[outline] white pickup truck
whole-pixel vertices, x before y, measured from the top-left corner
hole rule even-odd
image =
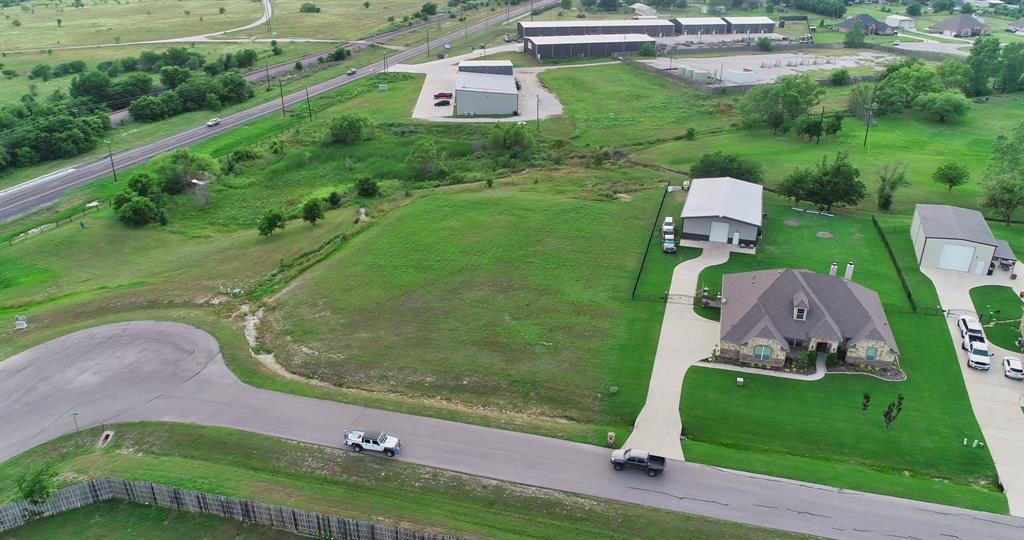
[[[366,450],[378,451],[389,457],[393,457],[400,454],[401,448],[399,438],[388,434],[380,430],[354,430],[344,432],[344,443],[357,453]]]

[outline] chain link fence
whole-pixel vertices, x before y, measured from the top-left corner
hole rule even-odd
[[[457,537],[418,532],[408,529],[347,518],[212,494],[143,481],[130,481],[113,478],[104,478],[78,484],[56,491],[48,501],[37,505],[24,501],[13,502],[0,506],[0,533],[23,525],[34,519],[50,516],[98,502],[114,499],[196,513],[209,514],[308,536],[347,540],[456,540]]]

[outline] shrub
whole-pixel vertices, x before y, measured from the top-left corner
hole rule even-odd
[[[341,194],[337,191],[332,191],[325,199],[328,204],[333,208],[337,208],[341,204],[342,200]]]
[[[826,359],[826,368],[836,368],[839,364],[839,359],[837,353],[829,353]]]
[[[769,52],[774,49],[774,43],[772,39],[768,37],[760,37],[757,41],[757,46],[760,51]]]
[[[639,53],[640,56],[651,57],[655,57],[657,54],[657,49],[653,43],[646,43],[640,48]]]
[[[685,140],[689,140],[691,141],[697,139],[697,130],[692,127],[688,127],[683,137]]]
[[[305,2],[300,5],[299,11],[302,13],[320,13],[322,9],[315,4],[310,2]]]
[[[850,84],[851,80],[851,76],[849,71],[844,68],[832,71],[829,78],[831,82],[834,86],[844,86]]]
[[[367,177],[362,177],[357,180],[356,185],[358,195],[362,197],[378,197],[380,190],[377,180]]]
[[[263,215],[258,222],[257,227],[260,236],[271,236],[275,230],[285,228],[286,217],[282,211],[278,209],[268,209]]]
[[[26,472],[17,480],[17,495],[19,499],[35,504],[41,504],[46,502],[50,497],[54,489],[54,481],[57,475],[57,471],[52,464],[48,463],[32,471]]]
[[[368,119],[362,116],[351,114],[344,114],[337,118],[333,119],[329,122],[327,127],[326,142],[347,145],[356,143],[364,139],[371,124]]]
[[[156,222],[160,219],[160,211],[154,202],[150,199],[136,194],[128,195],[127,200],[119,201],[119,207],[115,210],[119,220],[126,225],[134,227],[139,227]]]
[[[727,176],[755,183],[763,183],[764,175],[762,166],[757,162],[743,159],[733,154],[726,154],[721,151],[702,155],[690,169],[691,176],[696,178],[722,177]]]
[[[310,198],[302,205],[302,219],[308,222],[315,226],[316,222],[324,218],[325,216],[325,212],[322,200],[315,198]]]

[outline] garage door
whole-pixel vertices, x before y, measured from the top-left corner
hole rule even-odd
[[[961,271],[968,272],[972,261],[974,257],[975,248],[971,247],[952,244],[944,244],[941,251],[938,263],[938,267],[942,269]]]
[[[730,228],[728,222],[712,222],[710,230],[710,241],[719,242],[727,242]]]

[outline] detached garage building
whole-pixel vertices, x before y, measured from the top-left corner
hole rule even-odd
[[[563,36],[617,34],[643,34],[653,37],[670,37],[674,35],[675,25],[668,20],[650,19],[622,19],[618,20],[570,21],[526,21],[517,23],[518,34],[520,38],[540,36]]]
[[[621,34],[617,35],[550,36],[530,37],[524,38],[524,52],[533,56],[539,61],[561,58],[582,57],[595,57],[608,56],[621,52],[638,52],[646,43],[655,44],[655,39],[643,34]]]
[[[763,186],[729,177],[701,178],[693,180],[682,211],[682,231],[680,236],[684,239],[718,242],[749,246],[756,245],[761,234]]]
[[[774,33],[776,24],[775,21],[767,17],[759,16],[755,17],[722,17],[728,26],[727,33],[736,34],[755,34]]]
[[[459,64],[454,93],[456,113],[461,116],[501,116],[515,114],[518,110],[518,92],[513,74],[513,67],[511,61],[464,61]]]
[[[981,213],[975,210],[945,205],[917,204],[911,226],[911,234],[918,263],[922,267],[945,269],[985,275],[993,263],[999,261],[1017,261],[1006,242],[995,239],[987,223]]]
[[[693,18],[675,18],[670,20],[675,26],[676,34],[681,35],[714,35],[727,33],[727,24],[722,18],[714,17],[697,17]]]

